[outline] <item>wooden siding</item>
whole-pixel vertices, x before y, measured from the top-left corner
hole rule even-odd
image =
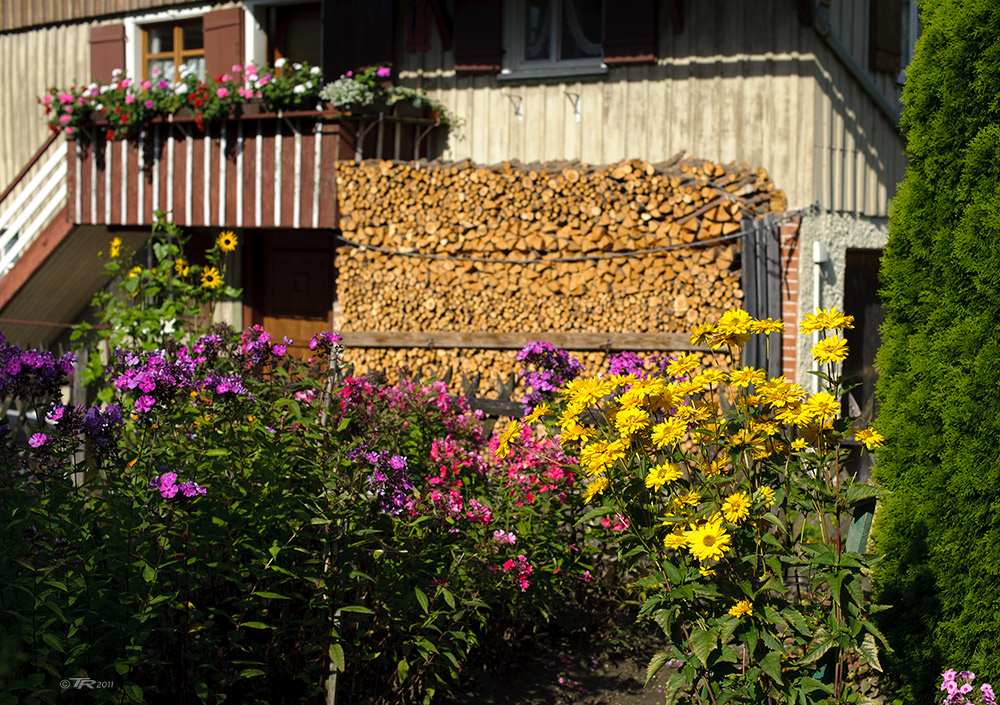
[[[42,109],[37,99],[53,86],[79,85],[88,79],[89,63],[89,24],[81,23],[40,28],[27,32],[0,34],[0,142],[0,189],[5,188],[50,134]]]
[[[96,18],[162,9],[193,4],[191,0],[3,0],[0,4],[0,32],[52,24],[67,23]],[[201,0],[200,5],[214,4],[215,0]]]
[[[661,13],[660,58],[656,65],[610,68],[606,76],[581,80],[553,79],[535,83],[498,80],[496,76],[456,77],[452,52],[443,50],[435,30],[429,52],[406,53],[401,39],[397,47],[402,83],[423,88],[454,110],[466,124],[450,133],[445,157],[489,164],[511,159],[530,161],[573,159],[600,164],[633,157],[659,162],[684,149],[690,156],[763,165],[794,208],[818,201],[823,208],[884,217],[888,200],[902,176],[902,143],[895,129],[827,49],[813,27],[799,25],[796,3],[786,0],[749,3],[739,0],[685,2],[685,29],[676,35],[665,12]],[[854,0],[830,17],[835,30],[863,67],[867,61],[867,2]],[[892,101],[899,99],[894,76],[881,75],[872,77]]]

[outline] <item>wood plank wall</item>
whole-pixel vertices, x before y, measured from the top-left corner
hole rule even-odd
[[[402,83],[424,88],[466,120],[463,128],[450,133],[445,157],[489,164],[511,159],[536,160],[578,159],[594,165],[632,158],[660,161],[680,151],[721,162],[737,161],[763,165],[789,197],[789,207],[800,207],[818,201],[823,208],[884,217],[888,201],[903,173],[902,142],[891,125],[825,47],[813,28],[800,26],[795,2],[788,0],[703,0],[685,3],[684,32],[674,35],[667,12],[661,13],[659,62],[655,65],[613,68],[597,80],[551,80],[537,84],[501,82],[495,76],[455,77],[452,52],[443,50],[436,31],[432,31],[432,49],[422,53],[405,52],[405,26],[396,29]],[[834,29],[863,65],[867,67],[867,1],[851,0],[837,5],[831,17]],[[894,76],[873,76],[892,101],[899,98]],[[581,98],[581,121],[576,122],[572,97]]]
[[[140,11],[165,9],[173,6],[190,5],[190,0],[3,0],[0,4],[0,32],[35,26],[79,21],[102,16],[119,15]],[[212,4],[218,0],[203,0],[203,4]]]

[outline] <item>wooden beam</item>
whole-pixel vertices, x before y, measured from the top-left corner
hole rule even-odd
[[[546,341],[561,349],[579,351],[659,351],[708,350],[703,346],[691,345],[687,334],[671,333],[617,333],[517,332],[507,333],[436,331],[338,331],[346,347],[367,348],[450,348],[519,350],[532,341]]]

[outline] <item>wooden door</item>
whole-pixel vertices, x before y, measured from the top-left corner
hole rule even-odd
[[[331,329],[335,288],[333,235],[328,231],[280,231],[251,234],[248,238],[250,253],[250,275],[247,282],[252,310],[249,319],[252,323],[262,325],[276,341],[286,336],[294,341],[288,350],[301,357],[309,356],[308,342],[316,332]]]

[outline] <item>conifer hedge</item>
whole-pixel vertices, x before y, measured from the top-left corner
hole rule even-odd
[[[879,601],[893,605],[880,621],[895,651],[889,663],[906,702],[939,702],[937,687],[944,668],[968,669],[995,683],[1000,675],[1000,4],[995,0],[927,0],[921,3],[923,31],[905,83],[903,125],[910,167],[890,210],[890,237],[882,264],[883,297],[888,311],[879,357],[880,430],[887,440],[875,474],[894,494],[882,499],[873,536],[885,558],[874,575]]]

